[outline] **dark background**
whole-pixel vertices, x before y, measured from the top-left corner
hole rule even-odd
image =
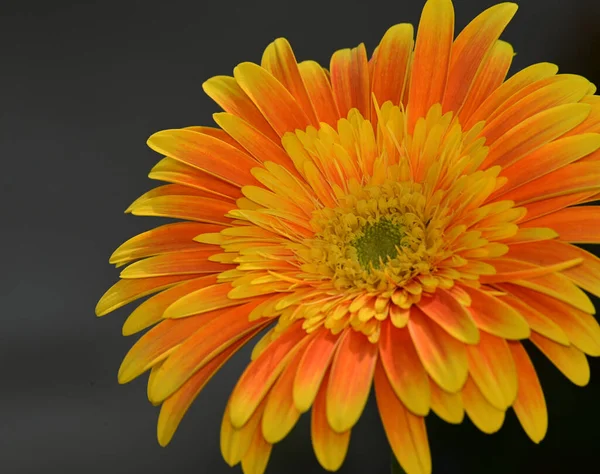
[[[156,130],[193,125],[210,125],[217,108],[202,92],[201,83],[212,75],[229,74],[238,62],[259,61],[264,47],[277,36],[288,36],[299,60],[313,58],[326,65],[334,50],[365,42],[370,52],[388,27],[402,21],[417,24],[422,0],[220,1],[0,1],[0,206],[1,274],[0,377],[0,471],[5,474],[53,472],[69,473],[217,473],[241,472],[227,467],[219,453],[220,420],[227,396],[248,358],[248,350],[237,355],[199,396],[167,450],[159,447],[155,438],[157,410],[147,402],[143,377],[122,388],[115,378],[121,359],[135,339],[120,336],[128,307],[99,320],[93,314],[96,301],[119,274],[107,263],[111,251],[124,240],[156,224],[153,220],[123,215],[125,207],[154,184],[145,175],[160,157],[145,147],[145,139]],[[592,361],[592,384],[586,389],[576,388],[544,360],[536,357],[550,412],[550,431],[540,447],[528,441],[511,411],[501,432],[492,436],[481,434],[467,421],[459,427],[448,425],[431,416],[428,422],[435,473],[558,473],[595,472],[600,421],[600,363]],[[600,83],[600,5],[594,0],[523,0],[516,18],[503,35],[517,50],[512,72],[537,61],[556,62],[563,72],[578,73]],[[343,473],[389,473],[389,450],[372,401],[353,434]],[[275,447],[267,474],[321,472],[311,450],[306,416],[287,439]],[[494,1],[456,0],[457,29]]]

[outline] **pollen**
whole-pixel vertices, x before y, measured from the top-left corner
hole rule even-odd
[[[402,227],[389,218],[385,217],[373,223],[367,223],[361,231],[361,235],[351,242],[350,245],[355,248],[358,260],[364,270],[369,270],[372,268],[379,268],[389,261],[393,259],[401,253],[403,236]]]

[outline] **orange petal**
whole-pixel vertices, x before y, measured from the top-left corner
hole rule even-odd
[[[500,189],[496,196],[502,195],[503,199],[507,199],[503,195],[508,192],[562,167],[576,161],[600,148],[600,134],[583,134],[575,136],[560,138],[541,147],[519,161],[503,170],[501,175],[508,178],[508,183]]]
[[[241,428],[250,418],[271,387],[287,364],[290,358],[294,356],[296,350],[300,349],[307,339],[306,334],[299,322],[286,329],[284,333],[272,342],[262,353],[259,357],[250,363],[238,381],[232,393],[229,404],[231,421],[234,427]]]
[[[544,200],[552,197],[588,191],[598,191],[600,188],[600,162],[584,162],[571,164],[549,173],[505,194],[502,199],[508,199],[514,201],[517,205]]]
[[[225,111],[239,117],[253,126],[275,142],[279,142],[279,137],[267,121],[261,112],[239,85],[235,78],[227,76],[216,76],[206,81],[202,86],[206,94],[210,97]]]
[[[560,239],[567,242],[580,243],[600,243],[600,206],[582,206],[563,209],[527,222],[523,225],[527,227],[549,227],[559,233]]]
[[[490,51],[494,44],[517,11],[517,5],[512,3],[502,3],[487,9],[470,22],[457,37],[453,44],[446,87],[443,102],[443,110],[456,112],[461,108],[472,86],[476,76],[486,56]]]
[[[309,343],[307,348],[303,355],[295,376],[293,391],[293,397],[296,408],[301,412],[308,411],[313,402],[322,383],[323,379],[332,359],[339,337],[333,334],[328,330],[321,330]]]
[[[477,289],[465,287],[465,289],[472,299],[472,303],[469,309],[478,327],[483,330],[491,334],[502,338],[511,339],[524,339],[529,337],[530,331],[529,326],[524,318],[514,309],[499,298],[495,297]]]
[[[594,255],[576,246],[563,242],[554,240],[538,244],[525,244],[511,247],[507,256],[539,265],[551,265],[559,261],[568,260],[579,258],[583,260],[582,264],[576,266],[562,271],[562,274],[566,276],[579,286],[596,296],[600,297],[600,259]]]
[[[468,365],[466,351],[463,343],[455,339],[447,333],[438,325],[417,308],[412,306],[408,326],[409,331],[419,357],[429,375],[442,388],[449,392],[456,392],[460,390],[468,376]]]
[[[533,279],[569,269],[577,266],[582,263],[582,258],[577,258],[568,260],[545,266],[540,266],[521,261],[508,258],[497,258],[489,261],[495,266],[497,273],[493,275],[481,275],[480,282],[484,284],[489,284],[501,282],[508,282],[518,280],[526,280]]]
[[[513,404],[513,408],[523,428],[529,437],[536,443],[540,443],[545,436],[548,426],[548,414],[544,394],[534,367],[527,353],[520,342],[508,342],[516,368],[518,376],[518,393],[517,398]]]
[[[143,297],[162,290],[181,282],[193,278],[189,275],[171,275],[168,276],[144,279],[126,280],[120,280],[107,290],[96,305],[95,312],[97,316],[103,316],[123,306]]]
[[[255,181],[250,172],[251,168],[257,165],[256,161],[247,154],[227,143],[204,134],[184,129],[163,130],[154,134],[148,139],[148,146],[159,153],[221,178],[226,181],[238,186],[254,183]]]
[[[569,345],[569,339],[562,329],[550,319],[543,314],[525,303],[521,297],[524,293],[531,291],[516,285],[508,284],[498,285],[501,291],[507,292],[507,296],[503,296],[503,301],[520,313],[527,322],[532,330],[558,343],[565,345]]]
[[[290,158],[283,149],[279,141],[275,142],[273,141],[250,124],[239,117],[232,114],[224,113],[218,113],[213,115],[214,120],[220,126],[255,158],[259,162],[271,161],[281,165],[292,171],[294,170],[293,164]]]
[[[546,215],[563,209],[569,206],[585,202],[589,202],[588,199],[592,198],[597,194],[596,191],[592,190],[555,197],[523,205],[523,207],[528,211],[524,218],[519,221],[520,225]]]
[[[585,386],[589,383],[590,377],[590,370],[588,362],[584,354],[578,349],[572,346],[567,347],[557,344],[546,338],[533,332],[530,339],[558,369],[574,384],[580,386]]]
[[[154,166],[147,176],[151,179],[168,182],[193,188],[211,194],[213,198],[222,198],[234,200],[240,196],[240,192],[239,187],[210,174],[179,161],[168,157],[165,157]]]
[[[272,387],[266,398],[265,410],[262,419],[262,432],[265,439],[270,443],[274,444],[284,439],[292,429],[300,417],[301,413],[295,406],[293,396],[294,380],[296,376],[299,364],[305,352],[304,347],[298,351]]]
[[[248,304],[221,312],[217,318],[213,318],[197,331],[190,334],[177,350],[173,352],[161,367],[150,390],[150,397],[152,401],[159,402],[170,396],[184,384],[190,377],[243,336],[265,326],[269,321],[264,319],[248,322],[247,315],[259,302],[253,302]]]
[[[512,287],[508,289],[523,302],[538,312],[543,314],[561,328],[568,338],[568,341],[576,347],[586,353],[593,356],[600,356],[600,326],[594,317],[590,314],[575,308],[570,305],[559,301],[554,298],[540,294],[535,291],[524,289],[516,289]]]
[[[417,32],[416,42],[412,66],[408,104],[408,112],[409,116],[408,131],[412,132],[414,125],[419,118],[424,117],[431,107],[437,103],[441,103],[446,86],[454,31],[454,10],[451,0],[429,0],[424,6]]]
[[[111,256],[109,262],[113,264],[122,265],[130,261],[155,255],[186,250],[202,248],[192,239],[201,234],[211,232],[219,232],[225,227],[221,225],[207,224],[189,222],[181,222],[177,223],[164,225],[142,233],[128,240],[117,248]]]
[[[317,116],[319,122],[324,122],[336,128],[340,116],[330,83],[325,70],[316,61],[304,61],[299,64],[299,70],[307,91],[313,108]]]
[[[587,104],[577,103],[557,106],[539,113],[519,123],[504,134],[490,146],[488,154],[480,168],[485,169],[494,165],[506,166],[517,161],[541,146],[559,137],[583,121],[590,112],[591,106]]]
[[[356,108],[364,118],[368,118],[370,110],[370,82],[368,64],[366,50],[364,44],[360,44],[358,47],[351,49],[345,49],[337,51],[332,55],[330,66],[332,90],[340,115],[345,118],[351,109]]]
[[[499,410],[505,410],[510,407],[516,398],[518,389],[515,365],[508,347],[507,343],[504,339],[481,332],[481,342],[477,345],[468,345],[467,350],[469,365],[469,372],[471,377],[489,403]]]
[[[432,319],[443,328],[452,336],[459,340],[468,344],[476,344],[479,340],[479,332],[476,325],[467,309],[462,305],[449,293],[439,288],[432,297],[423,297],[417,305],[426,315]]]
[[[559,75],[548,79],[543,82],[543,86],[539,87],[541,83],[537,83],[523,90],[521,94],[513,97],[498,110],[494,118],[487,121],[479,136],[486,138],[486,144],[492,144],[515,126],[539,113],[560,105],[576,103],[584,96],[589,85],[589,81],[581,76],[571,75]]]
[[[137,377],[157,363],[163,360],[175,349],[199,329],[220,315],[219,311],[213,313],[177,320],[169,320],[163,321],[144,334],[130,349],[121,364],[118,375],[119,383],[127,383]]]
[[[310,124],[308,117],[290,93],[277,79],[264,69],[253,63],[246,62],[238,65],[234,70],[234,75],[240,86],[255,104],[280,137],[287,132],[293,132],[297,129],[305,130]]]
[[[366,404],[371,387],[374,368],[377,357],[377,345],[370,342],[365,335],[352,329],[348,329],[341,337],[332,362],[331,372],[327,388],[327,400],[326,407],[328,423],[335,432],[342,433],[352,428],[358,420]]]
[[[184,415],[201,391],[219,369],[242,347],[253,337],[257,334],[258,331],[253,331],[232,345],[212,360],[205,366],[199,370],[176,392],[162,403],[157,426],[157,436],[160,445],[164,447],[169,444]],[[152,387],[153,383],[149,381],[148,385]]]
[[[478,429],[487,434],[492,434],[496,432],[501,428],[505,418],[505,411],[497,409],[488,402],[472,379],[470,377],[465,384],[461,394],[465,409],[469,418]]]
[[[321,386],[315,399],[311,415],[311,438],[313,446],[317,459],[323,468],[329,471],[337,471],[343,463],[346,456],[350,439],[350,430],[343,433],[338,433],[331,428],[327,419],[326,400],[327,389],[329,374],[326,374],[325,381]]]
[[[234,203],[197,196],[173,195],[167,195],[148,199],[132,206],[131,211],[133,215],[140,216],[163,217],[196,221],[217,224],[230,224],[231,220],[224,215],[236,207]]]
[[[300,73],[297,62],[290,44],[285,38],[278,38],[267,47],[264,52],[262,57],[261,66],[275,77],[292,95],[310,120],[314,126],[318,126],[318,121],[314,111],[305,86]]]
[[[400,104],[404,92],[407,87],[409,66],[414,44],[414,27],[410,24],[399,24],[393,26],[386,31],[379,45],[377,54],[372,61],[372,80],[371,91],[380,106],[390,100],[394,106]],[[377,115],[372,107],[370,120],[375,121]]]
[[[261,431],[259,427],[264,410],[265,401],[255,411],[251,418],[244,426],[239,429],[235,429],[231,423],[229,410],[229,406],[227,405],[223,416],[220,437],[220,446],[222,455],[226,463],[231,467],[241,462],[242,458],[244,457],[253,441],[256,431]]]
[[[157,198],[164,197],[175,197],[179,196],[188,197],[193,197],[201,199],[208,198],[212,200],[227,201],[230,205],[233,204],[231,199],[227,198],[223,198],[210,192],[188,186],[176,184],[169,184],[157,187],[156,187],[145,193],[139,197],[126,209],[125,213],[132,213],[133,210]]]
[[[514,51],[512,47],[509,43],[498,40],[484,59],[461,108],[458,117],[460,123],[466,123],[475,111],[503,82],[507,74],[513,59]]]
[[[227,270],[233,268],[232,265],[215,262],[208,259],[220,250],[217,246],[206,246],[195,242],[198,249],[165,254],[147,258],[131,264],[122,271],[120,275],[121,278],[145,278],[171,275],[211,273],[219,273]]]
[[[381,362],[390,383],[396,394],[407,408],[416,415],[424,416],[428,414],[430,406],[430,396],[429,379],[416,351],[409,332],[407,328],[399,329],[395,328],[390,322],[384,321],[381,328],[381,334],[379,342],[379,350]]]
[[[244,303],[244,301],[230,299],[228,295],[231,290],[231,283],[218,283],[213,285],[194,291],[176,301],[165,310],[164,314],[164,318],[173,319],[184,318],[189,316],[227,307],[234,306]]]
[[[484,101],[469,118],[465,124],[464,129],[469,130],[479,121],[487,120],[495,114],[497,110],[502,110],[502,106],[514,96],[527,87],[554,75],[558,72],[558,67],[549,63],[539,63],[528,67],[518,72],[501,85],[488,97]]]
[[[254,434],[254,437],[246,453],[241,461],[242,467],[243,474],[262,474],[265,472],[272,449],[272,445],[266,441],[262,435],[261,430],[257,429]]]
[[[155,324],[163,319],[164,312],[170,305],[185,295],[201,288],[215,284],[217,279],[216,275],[208,275],[186,281],[164,291],[148,299],[141,304],[132,312],[123,325],[123,335],[132,335]]]
[[[431,407],[437,416],[449,423],[456,424],[462,423],[464,416],[464,408],[460,392],[454,393],[447,392],[441,389],[435,382],[431,381],[430,383],[431,397]]]
[[[407,409],[397,397],[389,382],[381,363],[378,363],[375,372],[375,390],[378,409],[388,441],[397,460],[405,471],[412,474],[430,474],[432,470],[431,457],[424,418],[413,414]]]

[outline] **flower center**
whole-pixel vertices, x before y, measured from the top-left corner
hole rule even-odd
[[[352,186],[348,195],[338,198],[338,207],[321,209],[314,212],[311,224],[315,230],[315,236],[303,242],[306,251],[299,254],[306,263],[302,269],[308,273],[317,273],[330,278],[338,290],[357,289],[378,292],[394,289],[402,285],[418,274],[429,274],[441,256],[443,257],[441,231],[444,221],[440,216],[438,207],[434,205],[435,199],[426,199],[421,184],[405,182],[395,182],[390,180],[380,185]]]
[[[356,249],[357,258],[363,269],[368,270],[372,267],[378,269],[390,260],[394,258],[401,252],[403,232],[401,226],[386,217],[379,220],[373,223],[368,223],[362,230],[362,235],[351,242],[350,245]]]

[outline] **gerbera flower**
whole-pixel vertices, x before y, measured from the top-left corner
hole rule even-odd
[[[124,335],[150,328],[127,353],[118,375],[123,384],[150,370],[148,398],[159,406],[158,441],[168,445],[184,413],[210,378],[237,350],[266,328],[231,396],[222,421],[221,448],[227,464],[241,463],[245,474],[263,473],[273,445],[287,436],[303,412],[311,411],[312,441],[318,460],[326,470],[337,471],[345,458],[352,428],[361,415],[373,384],[383,425],[394,454],[408,474],[432,472],[424,418],[432,411],[449,423],[461,423],[465,414],[485,433],[497,432],[511,406],[528,436],[537,444],[547,432],[547,413],[541,385],[522,341],[531,341],[573,384],[586,385],[590,376],[586,355],[600,356],[600,331],[588,293],[600,296],[600,260],[572,243],[597,243],[600,239],[599,207],[578,205],[596,200],[600,192],[600,105],[595,86],[581,76],[557,73],[556,65],[538,63],[505,80],[514,52],[509,44],[497,39],[518,8],[509,2],[487,9],[454,38],[454,12],[451,0],[428,0],[415,38],[411,24],[390,27],[369,60],[364,45],[335,52],[328,71],[313,61],[297,62],[286,39],[277,39],[265,49],[261,64],[242,63],[228,76],[212,77],[203,88],[225,111],[214,115],[218,128],[198,127],[160,131],[149,138],[148,146],[163,156],[149,176],[168,183],[141,196],[127,209],[131,214],[182,219],[136,236],[117,249],[109,261],[123,268],[120,280],[101,298],[96,311],[100,316],[154,292],[125,320]]]

